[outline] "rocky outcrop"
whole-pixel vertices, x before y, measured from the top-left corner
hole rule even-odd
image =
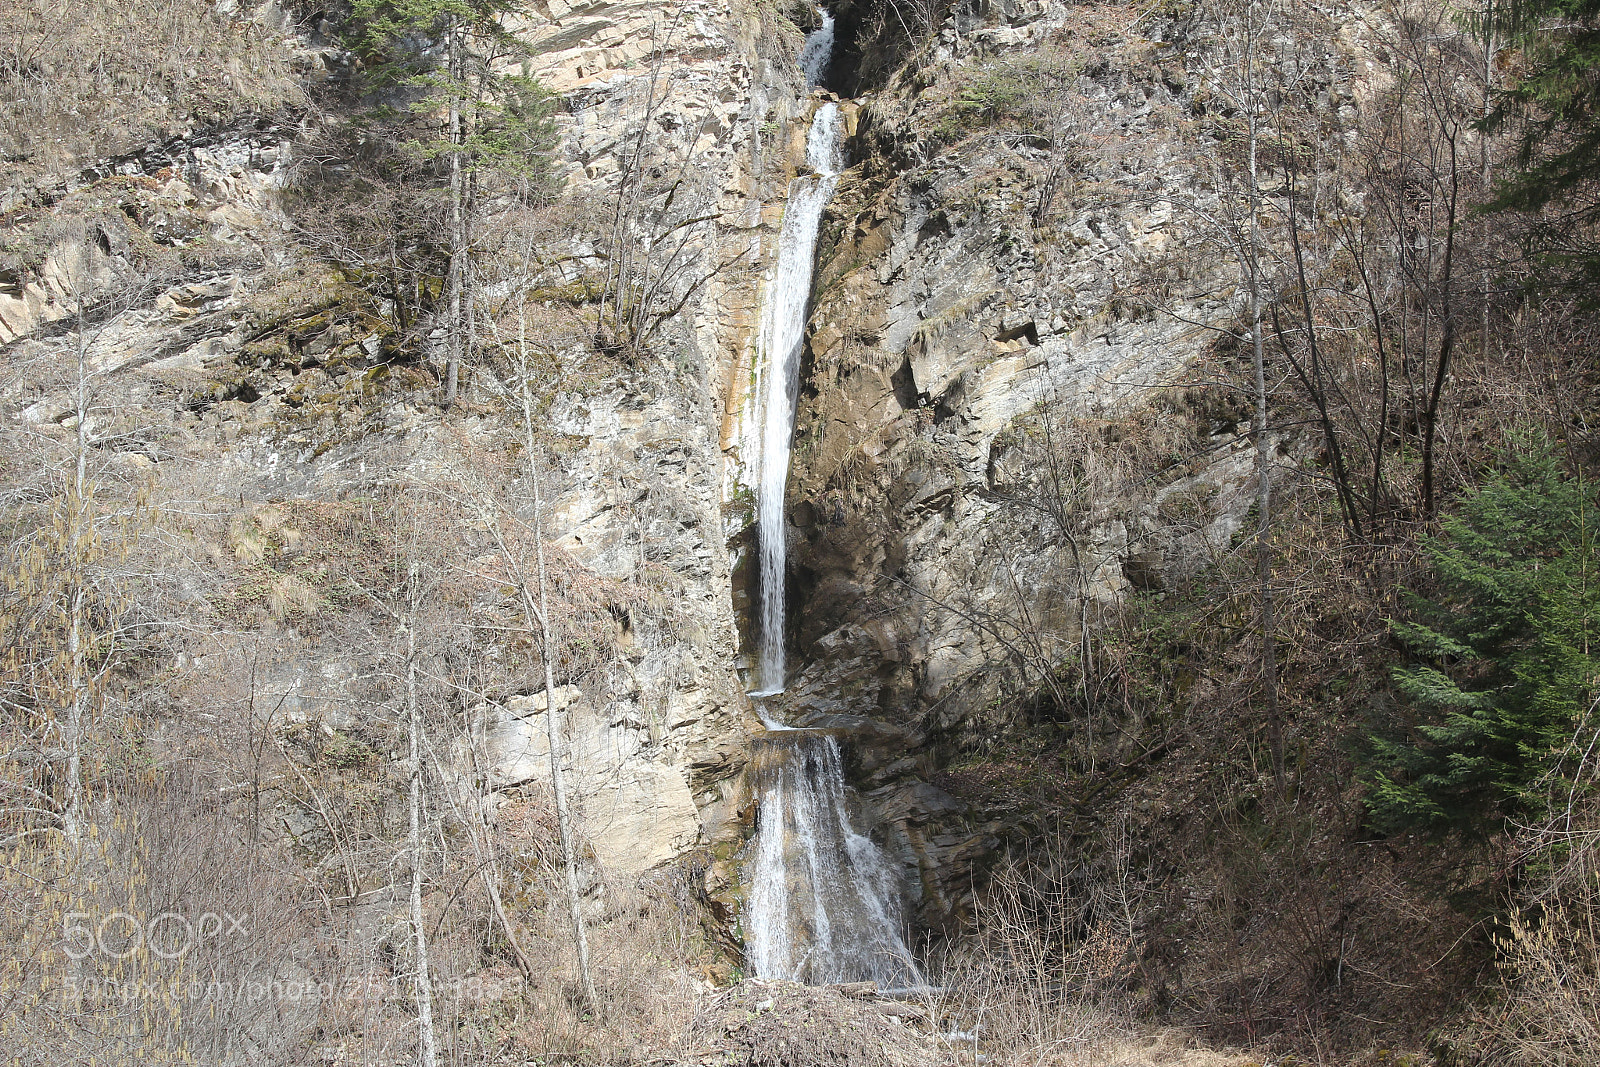
[[[692,231],[688,297],[644,359],[620,362],[567,353],[584,366],[549,397],[542,424],[560,443],[545,522],[558,551],[589,575],[623,591],[615,654],[570,706],[576,799],[595,857],[627,874],[739,835],[750,804],[738,773],[753,720],[735,669],[738,644],[724,526],[726,399],[749,365],[748,336],[758,308],[759,267],[769,250],[791,164],[789,117],[805,111],[792,62],[798,39],[791,24],[728,2],[670,6],[644,2],[549,8],[521,29],[534,54],[532,72],[559,94],[560,160],[568,202],[603,210],[618,191],[619,162],[642,143],[645,177],[686,158],[707,219]],[[297,506],[365,500],[384,487],[442,478],[468,453],[509,456],[515,449],[503,387],[487,369],[473,379],[463,409],[446,414],[435,407],[431,369],[399,348],[393,325],[360,289],[298,244],[280,203],[297,130],[250,121],[196,134],[90,169],[81,183],[11,221],[37,245],[0,280],[0,342],[12,367],[29,368],[7,380],[3,399],[13,427],[68,441],[72,390],[67,373],[80,292],[97,294],[86,310],[96,416],[91,438],[114,440],[158,500],[183,498],[250,542],[290,556],[295,548],[274,533]],[[252,696],[287,721],[308,721],[341,735],[372,714],[370,654],[276,628],[274,665],[251,674]],[[510,795],[539,778],[544,734],[539,695],[508,693],[481,707],[493,788]],[[217,652],[200,636],[179,669],[194,678]],[[579,227],[570,244],[577,281],[593,248]],[[287,611],[316,614],[317,595],[294,586]]]
[[[172,251],[198,239],[215,249],[214,260],[233,258],[255,260],[272,249],[283,227],[272,206],[289,170],[297,127],[264,118],[250,117],[143,148],[85,169],[72,184],[52,190],[53,206],[20,207],[8,219],[21,240],[8,250],[10,263],[0,264],[0,346],[32,334],[77,312],[77,295],[108,291],[118,280],[148,272],[149,264],[133,262],[154,249],[136,247],[139,241]],[[51,222],[51,217],[80,219],[93,233]],[[183,267],[170,261],[156,268],[170,276]],[[189,273],[204,273],[203,264],[192,263]]]
[[[1214,40],[1195,14],[1129,25],[1126,11],[1042,2],[960,7],[912,65],[859,109],[851,145],[855,165],[841,181],[823,240],[789,493],[793,642],[804,662],[786,697],[792,721],[818,726],[840,715],[873,717],[902,756],[858,764],[878,818],[924,886],[924,919],[949,917],[969,890],[972,860],[1002,827],[975,824],[926,780],[939,764],[994,742],[1016,715],[1007,705],[1042,692],[1100,622],[1136,589],[1154,594],[1211,563],[1230,546],[1252,504],[1255,483],[1246,391],[1239,349],[1225,340],[1241,309],[1240,270],[1207,229],[1225,194],[1207,177],[1211,150],[1190,140],[1187,126],[1214,96]],[[1314,79],[1331,101],[1353,101],[1362,89],[1349,53],[1331,48]]]
[[[1137,584],[1152,588],[1229,541],[1248,506],[1249,459],[1243,401],[1164,392],[1214,351],[1215,329],[1233,321],[1238,269],[1213,261],[1198,298],[1156,293],[1158,271],[1176,267],[1174,251],[1204,240],[1203,227],[1163,193],[1191,186],[1203,206],[1195,156],[1176,124],[1190,102],[1163,44],[1119,31],[1109,13],[1038,3],[950,23],[911,86],[894,85],[863,109],[854,146],[860,163],[833,203],[834,228],[823,256],[791,494],[796,580],[805,595],[796,637],[814,664],[802,686],[817,694],[843,685],[860,711],[871,706],[898,722],[951,725],[998,692],[1018,626],[1071,633]],[[1145,491],[1108,502],[1085,470],[1124,433],[1161,421],[1182,421],[1188,459],[1160,471]],[[993,94],[1058,92],[1061,129],[1051,136],[986,130],[985,104],[961,96],[960,86],[985,69],[995,71]],[[1035,430],[1060,434],[1093,425],[1098,437],[1056,442],[1083,486],[1041,485]],[[1029,88],[1023,64],[1006,65],[1018,52],[1062,64],[1061,82]],[[1044,496],[1076,490],[1072,530],[1052,529]],[[1162,519],[1162,504],[1181,494],[1205,500],[1184,530]],[[1041,200],[1046,179],[1061,183],[1052,205]],[[1094,48],[1065,36],[1098,30]]]
[[[1201,235],[1164,192],[1197,184],[1181,121],[1204,104],[1205,50],[1174,20],[1131,26],[1117,12],[1035,1],[960,7],[897,81],[842,106],[855,166],[841,179],[823,234],[790,488],[792,645],[804,662],[785,699],[791,722],[840,729],[872,829],[902,866],[931,926],[957,918],[1000,827],[979,823],[929,781],[951,755],[1002,728],[995,700],[1039,688],[1040,675],[1133,588],[1157,591],[1229,544],[1250,506],[1251,452],[1238,398],[1185,379],[1187,368],[1228,371],[1211,330],[1237,312],[1237,271],[1212,258],[1204,285],[1164,286]],[[542,418],[560,445],[550,485],[550,539],[579,567],[651,608],[618,620],[617,657],[561,693],[573,738],[571,773],[594,855],[632,874],[703,847],[715,854],[710,886],[726,905],[738,896],[737,848],[750,827],[745,738],[756,725],[739,677],[754,347],[762,281],[814,102],[794,67],[799,30],[769,8],[722,0],[572,4],[547,0],[520,30],[533,54],[530,71],[560,96],[558,168],[572,210],[605,219],[637,197],[639,233],[692,200],[680,306],[632,362],[575,348]],[[399,353],[382,309],[296,242],[278,202],[296,131],[255,121],[226,125],[106,164],[25,221],[40,244],[0,274],[0,343],[20,372],[1,393],[12,425],[64,440],[71,414],[62,343],[79,310],[93,311],[98,432],[155,488],[256,531],[285,503],[360,501],[380,486],[439,476],[460,453],[513,454],[504,386],[484,369],[456,413],[435,408],[427,354]],[[362,654],[300,634],[253,683],[290,718],[353,730],[366,695]],[[510,691],[480,704],[490,785],[502,797],[537,785],[546,757],[543,694]],[[1052,92],[1053,133],[994,121],[1019,92]],[[599,262],[595,227],[566,234],[567,283],[580,288]],[[1038,67],[1011,61],[1047,52],[1065,64],[1048,89],[1014,83]],[[862,89],[859,37],[827,85]],[[118,293],[106,305],[80,310],[77,293]],[[199,671],[198,645],[178,670]]]

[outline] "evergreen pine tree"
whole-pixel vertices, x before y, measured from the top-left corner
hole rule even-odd
[[[1590,643],[1600,612],[1594,572],[1596,506],[1587,484],[1567,476],[1548,448],[1535,448],[1511,459],[1479,489],[1467,495],[1425,547],[1436,579],[1437,599],[1413,597],[1414,619],[1392,623],[1393,631],[1416,659],[1393,672],[1397,688],[1416,718],[1403,735],[1374,737],[1366,771],[1371,819],[1382,830],[1417,828],[1490,833],[1511,817],[1539,815],[1538,782],[1559,771],[1576,726],[1596,697],[1600,654]]]
[[[407,146],[421,157],[444,163],[449,188],[448,253],[443,290],[446,343],[444,404],[455,403],[460,365],[470,357],[473,342],[472,223],[479,195],[478,172],[485,169],[518,179],[524,193],[541,188],[549,177],[549,152],[555,143],[552,96],[528,74],[528,51],[507,24],[524,9],[520,0],[353,0],[351,45],[363,62],[367,90],[383,103],[374,114],[395,129],[411,125]],[[521,74],[508,72],[519,61]]]
[[[1490,6],[1474,22],[1487,37],[1522,45],[1525,72],[1503,96],[1501,105],[1490,117],[1490,126],[1520,123],[1521,139],[1516,169],[1505,173],[1490,207],[1525,212],[1536,217],[1527,242],[1534,259],[1545,267],[1547,278],[1592,303],[1600,288],[1600,123],[1600,0],[1512,0]]]

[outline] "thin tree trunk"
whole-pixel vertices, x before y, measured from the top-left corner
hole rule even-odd
[[[495,914],[524,978],[531,980],[534,976],[533,965],[522,946],[505,908],[499,886],[501,878],[498,862],[498,849],[482,806],[483,796],[480,790],[473,800],[470,817],[463,813],[452,797],[449,801],[457,816],[469,825],[469,840],[478,866],[477,870]],[[479,783],[484,780],[484,772],[479,762],[477,732],[469,719],[466,725],[466,736],[473,761],[475,778]],[[434,754],[436,772],[442,779],[444,775],[438,756]]]
[[[1431,518],[1436,512],[1435,464],[1438,416],[1443,390],[1447,382],[1451,365],[1456,334],[1455,307],[1453,296],[1453,258],[1456,232],[1459,185],[1459,168],[1456,151],[1456,133],[1452,130],[1448,136],[1450,155],[1450,190],[1447,209],[1447,227],[1441,283],[1442,287],[1441,312],[1442,323],[1440,344],[1433,382],[1427,397],[1423,426],[1424,434],[1422,453],[1422,486],[1424,514]]]
[[[1274,778],[1281,786],[1284,770],[1282,727],[1277,689],[1274,606],[1271,586],[1272,564],[1270,540],[1271,518],[1271,461],[1268,434],[1268,402],[1264,361],[1264,284],[1262,276],[1262,242],[1260,233],[1259,136],[1258,107],[1261,95],[1255,83],[1256,31],[1250,35],[1246,60],[1249,154],[1249,243],[1245,267],[1249,274],[1252,350],[1256,406],[1255,421],[1255,465],[1259,521],[1257,535],[1257,569],[1259,613],[1262,646],[1261,671]]]
[[[432,1015],[433,997],[422,901],[423,885],[422,828],[422,733],[421,708],[417,693],[416,645],[415,641],[417,582],[417,569],[414,560],[410,568],[411,609],[405,621],[407,639],[406,676],[409,746],[409,847],[411,862],[410,915],[414,936],[416,963],[416,993],[419,1034],[419,1058],[421,1067],[436,1067],[436,1040]]]
[[[1256,396],[1256,413],[1255,417],[1257,494],[1259,517],[1257,536],[1257,572],[1262,653],[1261,668],[1269,738],[1275,779],[1281,783],[1284,773],[1284,754],[1283,735],[1277,688],[1274,605],[1271,581],[1272,573],[1272,556],[1270,542],[1271,514],[1271,462],[1267,428],[1267,401],[1260,301],[1258,295],[1253,297],[1253,350]]]
[[[511,561],[526,616],[538,622],[542,647],[546,703],[546,727],[553,796],[555,804],[569,909],[569,919],[578,961],[579,976],[586,1006],[596,1012],[600,1003],[594,984],[577,875],[576,845],[571,808],[567,794],[562,755],[563,749],[554,678],[555,635],[550,618],[547,571],[542,528],[543,512],[542,486],[537,466],[533,415],[529,380],[531,375],[526,327],[527,261],[525,255],[518,313],[518,352],[522,381],[520,394],[528,472],[533,494],[533,526],[537,566],[537,591],[536,598],[519,559],[510,550],[503,537],[497,536]],[[527,966],[515,939],[511,938],[521,966]],[[493,317],[486,319],[490,329],[495,330]]]
[[[1487,198],[1492,187],[1492,169],[1487,126],[1494,85],[1494,63],[1496,51],[1496,39],[1492,19],[1492,2],[1486,8],[1484,24],[1484,85],[1482,119],[1479,135],[1482,195]],[[1480,272],[1481,294],[1481,355],[1487,361],[1490,347],[1490,298],[1491,281],[1488,263],[1489,252],[1488,241],[1492,225],[1491,217],[1486,213],[1484,217],[1482,264]]]
[[[1387,492],[1382,485],[1386,443],[1390,430],[1390,363],[1384,322],[1377,303],[1376,293],[1368,270],[1364,253],[1357,251],[1356,237],[1352,236],[1346,246],[1357,269],[1372,325],[1374,341],[1378,355],[1380,383],[1379,410],[1373,435],[1373,453],[1370,498],[1371,532],[1375,541],[1382,540],[1386,534],[1388,519]]]
[[[84,686],[85,675],[82,642],[83,591],[81,587],[73,590],[70,601],[70,627],[68,636],[69,676],[69,700],[64,731],[67,753],[66,792],[63,832],[69,846],[75,850],[81,839],[83,824],[82,744],[85,697]]]
[[[1329,383],[1323,372],[1310,286],[1305,267],[1299,226],[1298,193],[1293,169],[1286,164],[1284,171],[1288,194],[1288,229],[1306,333],[1309,367],[1303,367],[1293,354],[1274,308],[1272,318],[1282,351],[1316,407],[1320,424],[1329,454],[1337,496],[1353,543],[1363,539],[1360,515],[1342,446],[1329,407]],[[1335,377],[1333,388],[1338,389]]]
[[[460,43],[456,22],[451,18],[448,67],[451,81],[448,115],[448,133],[450,141],[450,243],[448,273],[448,345],[444,405],[449,409],[456,400],[464,337],[462,310],[464,255],[463,226],[463,180],[460,151],[462,127],[461,111],[458,98],[460,55]]]
[[[82,747],[88,699],[88,675],[84,642],[87,576],[87,524],[93,521],[90,511],[87,471],[88,445],[88,371],[85,309],[80,295],[78,307],[75,455],[74,477],[68,507],[68,554],[72,588],[69,599],[68,664],[68,699],[64,727],[67,762],[63,834],[74,851],[80,842],[84,824],[83,805]]]
[[[579,974],[584,997],[591,1011],[598,1010],[599,1001],[594,985],[578,884],[576,852],[571,811],[566,790],[553,668],[555,645],[549,610],[547,573],[542,530],[543,501],[534,445],[532,409],[526,377],[527,367],[524,360],[524,380],[521,394],[529,475],[533,492],[533,512],[538,584],[538,610],[534,614],[540,625],[545,682],[547,735],[552,783],[569,905],[569,916],[578,958]]]
[[[473,170],[462,175],[463,193],[463,208],[460,225],[460,266],[459,271],[462,309],[460,315],[462,333],[457,373],[455,377],[456,391],[452,398],[459,394],[460,365],[473,360],[477,325],[476,321],[475,282],[471,252],[473,240],[471,228],[477,205],[477,176]]]
[[[498,863],[498,853],[487,826],[483,825],[487,864],[479,876],[483,881],[494,912],[500,924],[524,978],[531,980],[534,974],[533,965],[523,948],[505,909],[499,887],[501,876]]]

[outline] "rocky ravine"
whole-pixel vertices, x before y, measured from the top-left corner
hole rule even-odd
[[[1218,337],[1239,315],[1239,269],[1218,252],[1202,221],[1220,197],[1205,177],[1211,162],[1194,121],[1215,93],[1218,29],[1191,10],[1157,15],[1116,6],[1084,7],[1045,1],[960,7],[922,57],[852,115],[852,169],[841,182],[825,224],[789,492],[792,640],[805,663],[787,696],[794,720],[816,725],[872,717],[855,763],[871,817],[897,849],[928,925],[946,922],[969,900],[973,871],[1005,826],[973,823],[956,801],[926,781],[946,761],[993,742],[1007,727],[1004,699],[1041,690],[1045,679],[1133,589],[1158,590],[1208,565],[1240,533],[1255,493],[1248,390],[1203,382],[1244,384],[1246,365]],[[1336,131],[1377,78],[1359,15],[1321,27],[1326,53],[1309,59],[1309,78]]]
[[[1225,270],[1210,295],[1158,314],[1126,298],[1131,282],[1194,234],[1153,192],[1193,180],[1180,120],[1193,109],[1204,66],[1203,36],[1183,21],[1045,1],[960,7],[912,73],[847,105],[853,159],[826,221],[790,489],[793,645],[805,665],[791,682],[787,709],[797,720],[855,727],[852,761],[869,823],[900,860],[929,925],[958,917],[994,835],[927,780],[945,756],[990,728],[980,712],[1009,687],[1029,686],[1002,634],[1025,619],[1046,620],[1066,641],[1134,585],[1156,586],[1229,542],[1249,505],[1251,458],[1236,402],[1151,395],[1209,352],[1208,324],[1232,315]],[[653,84],[667,90],[644,140],[661,168],[688,157],[710,214],[694,245],[705,280],[641,366],[604,365],[555,399],[548,418],[566,443],[553,484],[555,542],[594,575],[638,589],[648,581],[668,590],[659,613],[636,621],[621,658],[580,692],[564,688],[586,828],[598,859],[630,875],[695,850],[710,850],[709,891],[733,901],[751,799],[741,773],[753,720],[739,675],[749,517],[744,485],[752,347],[761,284],[810,109],[792,60],[800,39],[791,22],[735,0],[569,6],[553,0],[522,30],[536,52],[533,72],[561,95],[561,156],[569,198],[605,202]],[[18,209],[43,247],[0,291],[0,337],[13,373],[2,394],[13,426],[63,437],[68,384],[58,372],[76,284],[163,267],[94,337],[101,436],[163,496],[248,526],[271,501],[335,501],[443,470],[462,447],[508,450],[507,424],[492,376],[479,374],[463,412],[440,413],[427,374],[390,362],[383,328],[293,239],[278,199],[294,163],[295,128],[248,121],[116,160],[52,203]],[[1029,219],[1049,150],[976,128],[960,93],[990,65],[1067,41],[1076,49],[1071,187],[1043,224]],[[1045,417],[1164,427],[1183,455],[1134,500],[1111,495],[1114,481],[1085,482],[1071,531],[1054,530],[1026,500],[1040,495],[1031,435]],[[288,627],[258,698],[339,730],[360,705],[361,662]],[[489,708],[493,783],[503,791],[540,776],[543,696],[527,692]],[[203,641],[175,670],[203,671]],[[1330,55],[1330,93],[1341,93],[1341,58]],[[841,31],[862,21],[846,4]]]

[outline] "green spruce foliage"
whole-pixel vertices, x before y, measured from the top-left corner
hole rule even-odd
[[[362,86],[376,106],[372,113],[379,126],[410,127],[406,146],[426,159],[457,156],[462,169],[490,168],[504,176],[528,179],[536,189],[549,173],[549,154],[555,142],[553,95],[528,74],[527,46],[508,27],[525,9],[517,0],[353,0],[347,42],[362,62]]]
[[[1392,623],[1394,634],[1413,655],[1413,663],[1396,669],[1393,678],[1414,719],[1402,736],[1373,737],[1365,775],[1372,822],[1381,830],[1419,829],[1480,835],[1494,832],[1509,819],[1540,817],[1544,789],[1560,779],[1578,723],[1591,711],[1600,677],[1600,649],[1592,645],[1600,607],[1596,570],[1596,507],[1590,485],[1568,476],[1549,448],[1525,442],[1484,485],[1467,495],[1425,546],[1435,581],[1435,599],[1413,596],[1413,618]]]
[[[1528,212],[1534,221],[1525,240],[1532,259],[1544,268],[1545,281],[1565,288],[1591,304],[1596,302],[1600,275],[1600,191],[1600,0],[1514,0],[1486,7],[1485,14],[1472,20],[1488,37],[1521,46],[1525,72],[1505,94],[1489,123],[1494,126],[1516,121],[1522,134],[1516,169],[1505,172],[1490,208]]]

